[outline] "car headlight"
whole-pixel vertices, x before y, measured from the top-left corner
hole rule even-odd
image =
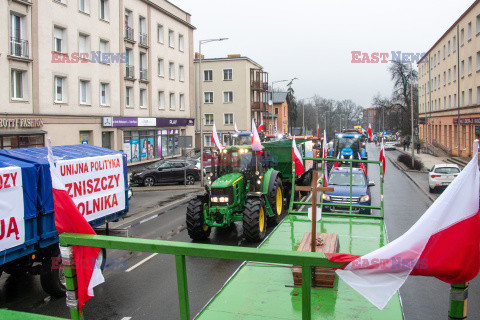
[[[329,195],[325,193],[324,193],[322,197],[324,201],[330,201],[331,200],[330,195]]]
[[[360,202],[368,202],[370,200],[370,196],[368,195],[364,195],[366,196],[362,196],[360,199]]]

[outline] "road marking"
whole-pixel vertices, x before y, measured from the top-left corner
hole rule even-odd
[[[120,320],[128,320],[132,319],[132,317],[124,317]]]
[[[133,270],[143,264],[157,255],[159,254],[157,253],[155,253],[142,260],[136,264],[126,270],[125,271],[125,272],[129,272]]]

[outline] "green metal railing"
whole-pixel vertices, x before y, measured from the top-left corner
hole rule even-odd
[[[384,219],[384,191],[383,185],[384,181],[383,172],[383,163],[380,161],[362,160],[327,158],[304,157],[303,160],[312,160],[317,163],[322,161],[329,162],[348,162],[350,170],[350,204],[335,203],[331,204],[330,203],[326,204],[323,203],[323,191],[320,196],[320,203],[317,204],[322,210],[324,205],[348,208],[349,212],[347,213],[325,212],[322,211],[322,215],[326,216],[353,217],[372,219]],[[366,164],[370,163],[379,165],[380,175],[380,206],[353,204],[352,198],[353,182],[352,184],[353,177],[352,172],[354,163],[362,163]],[[295,201],[294,199],[295,193],[292,191],[289,208],[289,213],[305,215],[309,213],[305,211],[292,210],[294,205],[312,205],[312,202],[300,201]],[[365,209],[380,210],[380,216],[372,215],[352,214],[352,208]],[[292,176],[295,176],[295,165],[292,161]],[[292,190],[295,190],[295,179],[292,179]],[[325,168],[322,165],[322,180]]]
[[[175,255],[176,270],[180,312],[180,316],[182,320],[190,319],[189,301],[185,257],[190,256],[223,259],[269,263],[298,265],[302,266],[302,279],[311,279],[311,268],[317,266],[331,268],[338,268],[345,263],[336,263],[329,261],[323,253],[302,252],[228,246],[178,242],[170,241],[115,237],[111,236],[75,234],[64,233],[59,236],[61,246],[65,247],[74,245],[133,251],[168,254]],[[302,319],[311,319],[311,281],[302,281]],[[68,291],[74,293],[77,287],[75,270],[69,266],[65,266],[66,287]],[[70,308],[71,318],[75,320],[84,319],[76,308]]]

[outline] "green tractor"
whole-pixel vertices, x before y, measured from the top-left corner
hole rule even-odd
[[[279,141],[264,143],[262,154],[251,150],[251,146],[233,146],[223,149],[212,163],[212,171],[208,179],[209,183],[204,194],[197,196],[189,202],[186,217],[187,230],[191,239],[199,241],[205,240],[209,237],[212,227],[226,228],[236,221],[241,221],[243,225],[243,234],[248,242],[259,242],[265,238],[267,225],[276,225],[282,220],[288,211],[288,204],[291,194],[292,182],[296,178],[292,170],[292,157],[291,140]],[[306,177],[301,177],[303,182]]]

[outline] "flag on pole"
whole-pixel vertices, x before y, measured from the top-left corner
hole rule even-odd
[[[368,176],[367,170],[366,166],[362,163],[360,161],[359,166],[363,171],[364,171],[366,176]],[[358,159],[361,160],[362,160],[360,153],[358,153]]]
[[[277,135],[277,119],[275,119],[275,135]]]
[[[261,143],[255,123],[254,119],[252,119],[252,151],[263,152]]]
[[[367,132],[369,140],[370,141],[372,141],[373,137],[372,128],[371,130],[371,125],[369,122],[369,128],[368,126]]]
[[[220,151],[220,152],[222,151],[224,147],[220,142],[220,140],[217,133],[215,123],[213,125],[211,141],[213,142]]]
[[[327,162],[328,161],[324,160],[322,164],[324,171],[323,182],[323,186],[326,187],[328,186],[328,169]],[[326,130],[324,130],[324,136],[323,134],[324,140],[323,138],[322,156],[324,159],[327,157],[328,149],[327,144],[328,142],[326,134]],[[317,131],[319,130],[318,128]]]
[[[237,128],[236,123],[234,123],[234,132],[237,133],[239,132]]]
[[[263,120],[262,119],[261,123],[257,129],[258,131],[256,132],[263,132],[264,130]]]
[[[480,223],[479,200],[480,175],[478,165],[478,140],[475,140],[472,159],[460,174],[410,229],[406,233],[387,245],[363,256],[357,256],[345,254],[326,254],[331,261],[350,263],[335,271],[339,277],[381,310],[388,302],[410,275],[431,276],[450,284],[467,282],[476,277],[480,268]]]
[[[381,160],[383,167],[382,176],[384,180],[385,175],[386,165],[385,151],[383,142],[383,138],[382,138],[380,154],[379,159],[380,162]]]
[[[295,136],[292,140],[292,158],[293,162],[295,165],[295,172],[297,176],[301,176],[305,171],[305,168],[302,161],[302,157],[296,145],[295,140]]]
[[[54,203],[55,222],[55,226],[59,234],[66,232],[72,233],[89,234],[95,235],[96,234],[91,226],[79,211],[67,192],[59,171],[59,168],[55,166],[50,139],[48,137],[47,142],[48,155],[47,157],[50,167],[50,171],[52,179],[52,191]],[[78,288],[78,306],[80,313],[86,302],[94,295],[93,290],[94,287],[104,282],[104,279],[100,269],[100,265],[97,261],[101,249],[92,247],[80,246],[73,246]]]
[[[335,162],[333,166],[335,168],[339,167],[339,163],[340,164],[339,160],[335,161]],[[337,159],[341,159],[340,158],[340,151],[337,156]]]

